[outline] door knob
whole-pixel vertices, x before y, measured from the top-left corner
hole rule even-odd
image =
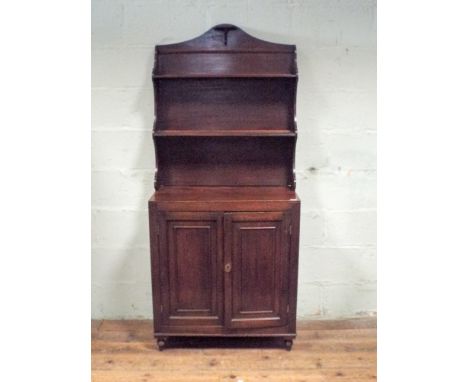
[[[230,263],[227,263],[224,268],[224,270],[227,274],[228,273],[230,272],[232,267]]]

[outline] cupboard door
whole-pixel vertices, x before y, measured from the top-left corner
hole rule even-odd
[[[167,212],[162,215],[160,220],[161,236],[161,307],[162,325],[166,326],[215,325],[222,325],[223,298],[222,249],[222,214],[208,213],[195,213]]]
[[[224,267],[226,299],[225,312],[226,326],[232,328],[258,328],[282,326],[287,324],[288,308],[288,275],[289,253],[289,215],[282,212],[269,212],[265,213],[227,213],[224,220],[225,234],[225,263]]]

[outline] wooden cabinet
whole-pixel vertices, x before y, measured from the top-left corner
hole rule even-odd
[[[218,25],[199,37],[183,43],[157,46],[153,74],[156,117],[153,133],[156,155],[155,192],[149,202],[149,217],[151,241],[151,265],[155,337],[161,350],[170,336],[268,336],[284,338],[287,349],[291,348],[295,335],[300,200],[295,193],[294,154],[297,135],[294,119],[297,78],[294,46],[267,42],[254,38],[233,25]]]

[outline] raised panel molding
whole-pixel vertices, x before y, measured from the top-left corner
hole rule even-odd
[[[175,246],[173,253],[170,249],[169,256],[174,262],[173,274],[170,269],[171,290],[177,291],[174,302],[171,301],[171,307],[175,306],[175,313],[189,313],[193,314],[206,313],[214,313],[215,309],[215,299],[213,295],[217,285],[213,285],[212,274],[209,270],[213,269],[213,264],[216,265],[216,259],[213,259],[213,252],[210,247],[211,226],[207,225],[180,225],[172,224],[172,229],[173,239],[168,242]]]
[[[222,256],[220,249],[220,241],[221,217],[212,214],[182,213],[169,213],[162,216],[164,223],[160,236],[163,246],[164,253],[161,259],[161,279],[168,278],[162,291],[163,297],[161,302],[163,319],[166,325],[186,325],[190,323],[197,323],[203,325],[215,325],[221,323],[222,313],[222,293],[220,293]]]
[[[272,293],[275,289],[276,270],[275,261],[271,261],[270,253],[277,257],[276,239],[275,239],[277,227],[273,226],[251,227],[246,227],[241,225],[237,225],[235,235],[238,235],[238,241],[239,255],[237,260],[234,256],[233,263],[239,262],[238,270],[239,278],[238,286],[239,306],[234,310],[233,314],[235,317],[247,314],[270,314],[276,312],[274,297]],[[236,247],[236,243],[234,239],[234,248]]]
[[[226,317],[227,323],[230,327],[272,327],[287,324],[287,302],[283,287],[288,284],[289,247],[286,242],[287,233],[286,224],[286,216],[282,213],[234,213],[225,215],[225,236],[231,236],[225,249],[227,255],[232,264],[232,274],[227,281],[228,287],[228,294],[225,298],[228,304]]]

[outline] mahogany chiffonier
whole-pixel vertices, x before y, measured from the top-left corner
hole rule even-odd
[[[159,349],[163,349],[170,336],[279,337],[289,351],[296,334],[296,314],[300,201],[295,192],[294,160],[296,139],[295,108],[297,73],[295,46],[268,42],[252,37],[234,25],[222,24],[216,26],[197,38],[181,43],[156,46],[155,63],[153,73],[156,118],[153,133],[156,156],[155,192],[149,201],[152,289],[154,317],[154,333]]]

